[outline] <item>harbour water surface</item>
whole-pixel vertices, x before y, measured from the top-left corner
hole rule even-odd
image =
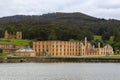
[[[0,80],[120,80],[120,64],[118,63],[1,63],[0,66]]]

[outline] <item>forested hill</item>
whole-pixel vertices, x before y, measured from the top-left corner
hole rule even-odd
[[[49,40],[68,40],[72,39],[79,40],[83,39],[86,35],[90,41],[91,38],[92,40],[92,36],[95,35],[104,35],[111,36],[117,34],[116,32],[120,32],[119,30],[120,26],[120,22],[119,20],[115,20],[111,19],[109,20],[101,19],[90,16],[80,13],[48,13],[50,14],[36,15],[32,16],[20,15],[5,17],[0,18],[0,37],[3,37],[4,31],[7,30],[10,32],[22,31],[24,35],[22,36],[26,39],[32,39]]]
[[[93,17],[80,13],[48,13],[50,14],[37,15],[31,16],[27,15],[29,16],[23,15],[19,15],[11,16],[0,18],[0,22],[4,23],[13,22],[17,22],[26,20],[30,19],[35,20],[37,20],[35,21],[43,19],[47,21],[55,23],[60,21],[63,20],[68,20],[69,19],[78,21],[79,20],[83,20],[94,21],[99,20],[97,18]]]

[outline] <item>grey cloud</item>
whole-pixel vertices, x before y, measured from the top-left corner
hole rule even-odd
[[[0,14],[1,18],[3,16],[7,16],[20,14],[31,15],[38,15],[46,13],[57,12],[80,12],[93,16],[103,18],[113,18],[120,19],[120,15],[119,17],[120,11],[120,0],[0,0],[0,10],[1,10]]]
[[[95,4],[96,6],[100,8],[113,9],[120,8],[120,0],[98,0],[100,1],[96,1]]]

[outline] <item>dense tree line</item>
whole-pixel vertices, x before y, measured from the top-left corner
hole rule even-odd
[[[110,36],[115,36],[115,41],[119,41],[120,30],[117,28],[120,28],[120,22],[119,20],[109,19],[110,20],[101,19],[93,17],[80,13],[48,13],[50,14],[45,14],[38,16],[31,16],[19,15],[7,17],[0,18],[0,37],[3,37],[5,29],[6,30],[7,30],[12,33],[12,32],[21,31],[23,32],[23,38],[26,39],[30,39],[47,40],[68,40],[72,39],[77,40],[82,40],[85,36],[88,37],[88,40],[92,40],[93,39],[93,35],[101,35],[104,41],[105,40],[109,40]]]
[[[83,37],[88,37],[88,40],[97,47],[98,42],[102,43],[101,44],[101,46],[103,46],[108,43],[111,44],[116,52],[120,53],[120,22],[119,20],[109,19],[109,20],[97,18],[80,13],[48,13],[50,14],[45,14],[37,16],[33,16],[19,15],[6,17],[0,18],[0,38],[3,38],[5,30],[6,30],[11,33],[15,33],[18,31],[22,31],[23,33],[23,37],[24,39],[41,40],[82,40],[85,38]],[[95,35],[100,35],[102,36],[102,40],[93,40],[93,36]],[[112,35],[113,39],[111,41],[111,37]]]

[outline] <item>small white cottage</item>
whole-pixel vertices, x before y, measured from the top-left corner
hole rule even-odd
[[[30,48],[22,48],[18,50],[16,50],[15,55],[16,56],[29,57],[35,57],[36,55],[36,54],[35,50],[33,50]]]

